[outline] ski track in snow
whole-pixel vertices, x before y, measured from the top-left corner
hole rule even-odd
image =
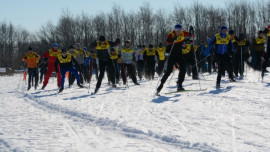
[[[0,77],[1,90],[0,101],[0,151],[266,151],[270,149],[270,99],[269,95],[270,87],[270,74],[266,75],[263,82],[258,82],[258,73],[249,70],[248,76],[236,83],[229,83],[228,78],[222,78],[221,89],[215,89],[216,74],[204,74],[205,80],[201,80],[202,89],[207,87],[207,91],[195,92],[187,92],[168,95],[163,94],[176,89],[175,85],[177,74],[176,72],[170,84],[166,83],[160,97],[152,97],[158,80],[142,81],[140,86],[136,86],[130,81],[127,90],[122,84],[119,88],[113,89],[109,88],[105,77],[99,92],[95,96],[89,94],[87,89],[77,89],[76,85],[66,89],[58,95],[56,87],[56,80],[51,80],[45,90],[35,90],[26,91],[25,83],[20,81],[21,76],[17,75],[12,77]],[[199,89],[198,80],[193,80],[188,76],[183,84],[186,89]],[[95,83],[91,83],[91,90],[94,90]]]

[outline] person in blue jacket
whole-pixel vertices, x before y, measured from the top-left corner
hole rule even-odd
[[[231,57],[234,51],[232,40],[229,34],[227,34],[227,27],[222,25],[220,33],[215,35],[210,41],[207,49],[209,49],[210,51],[211,45],[215,44],[216,48],[215,53],[216,51],[216,57],[218,64],[218,74],[216,83],[216,87],[219,88],[220,86],[221,77],[225,70],[225,66],[227,69],[228,74],[231,82],[235,82],[233,75]]]

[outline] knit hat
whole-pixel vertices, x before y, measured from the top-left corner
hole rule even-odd
[[[234,34],[234,30],[229,30],[229,34],[231,35]]]
[[[153,45],[151,44],[149,44],[149,48],[153,48]]]
[[[32,47],[29,47],[28,50],[32,50]]]
[[[99,41],[105,41],[107,39],[103,36],[100,36],[99,39]]]
[[[81,46],[80,43],[77,43],[76,46]]]
[[[62,51],[61,49],[62,53],[67,52],[66,49],[62,49]]]
[[[227,31],[227,27],[224,25],[221,27],[221,31],[222,30],[226,29]]]
[[[73,45],[69,45],[71,46],[68,48],[72,49],[73,48],[74,49]]]
[[[58,44],[57,43],[53,43],[52,47],[58,47]]]
[[[177,30],[181,31],[180,30],[182,29],[182,25],[180,24],[176,24],[174,29]]]

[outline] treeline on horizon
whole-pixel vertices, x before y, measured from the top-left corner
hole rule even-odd
[[[161,41],[164,45],[168,32],[172,31],[176,23],[182,24],[184,30],[188,31],[190,26],[193,26],[195,31],[195,44],[212,37],[219,32],[222,25],[227,25],[228,29],[234,29],[236,36],[242,33],[250,40],[256,36],[259,30],[265,29],[270,22],[270,1],[261,0],[254,3],[242,1],[227,3],[225,7],[221,7],[207,6],[197,1],[190,6],[175,5],[171,10],[159,9],[155,9],[151,7],[151,3],[145,3],[136,11],[126,11],[118,5],[114,5],[109,13],[100,12],[95,15],[89,15],[83,12],[79,15],[74,15],[68,10],[64,10],[62,14],[59,18],[56,24],[50,22],[40,27],[39,31],[33,33],[22,27],[14,25],[5,21],[0,22],[0,67],[10,67],[14,69],[20,69],[23,64],[20,60],[25,53],[30,45],[36,52],[41,55],[51,47],[52,43],[57,42],[61,48],[66,48],[76,43],[81,43],[82,46],[86,46],[90,51],[90,44],[96,40],[100,35],[104,35],[109,40],[114,40],[119,37],[122,42],[127,39],[131,40],[132,44],[136,46],[140,44],[152,44],[156,47]]]

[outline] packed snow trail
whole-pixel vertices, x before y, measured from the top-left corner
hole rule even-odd
[[[170,85],[166,83],[160,97],[152,97],[157,80],[151,81],[142,81],[140,86],[136,86],[131,83],[129,89],[122,87],[112,89],[107,86],[106,78],[98,93],[94,96],[90,96],[87,89],[78,89],[76,85],[66,89],[58,95],[55,82],[50,82],[45,90],[31,90],[27,92],[24,82],[20,80],[22,76],[18,75],[11,77],[0,76],[1,91],[0,99],[0,151],[126,151],[267,151],[270,147],[270,99],[269,95],[270,87],[270,74],[265,76],[264,82],[258,82],[258,72],[248,71],[248,77],[231,84],[227,78],[223,78],[220,89],[215,88],[216,74],[204,74],[206,80],[201,80],[202,87],[208,90],[197,92],[188,92],[165,95],[165,93],[176,90],[175,84],[177,75],[173,78]],[[187,76],[183,86],[187,89],[199,89],[198,81],[193,80]],[[95,82],[91,86],[91,93],[95,87]]]

